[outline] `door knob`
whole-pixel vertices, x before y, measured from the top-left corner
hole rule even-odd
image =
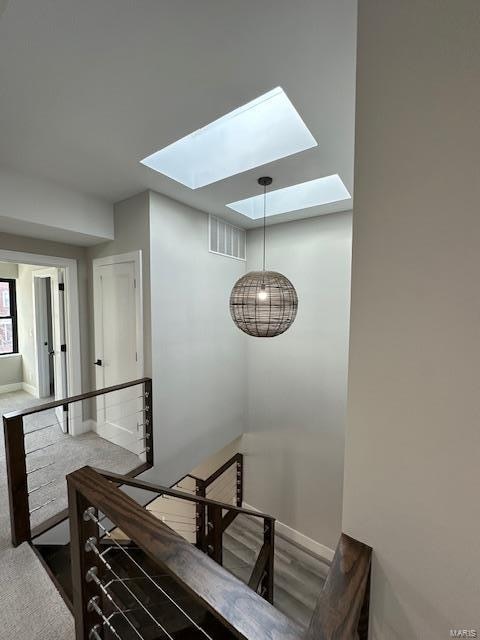
[[[102,366],[102,361],[101,359],[97,359],[94,363],[94,365],[98,366]]]

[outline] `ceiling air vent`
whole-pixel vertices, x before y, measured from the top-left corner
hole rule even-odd
[[[246,234],[245,230],[234,226],[212,215],[209,215],[209,248],[210,252],[230,257],[241,260],[245,260],[246,248]]]

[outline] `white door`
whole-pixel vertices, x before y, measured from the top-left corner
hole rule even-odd
[[[101,389],[143,377],[143,352],[140,253],[93,260],[96,389]],[[144,423],[142,385],[97,397],[96,410],[97,434],[135,453],[140,453],[146,446],[141,439]]]
[[[64,274],[62,269],[53,268],[32,271],[35,303],[36,326],[37,364],[38,391],[40,397],[46,397],[50,395],[49,365],[48,358],[52,358],[54,373],[54,396],[56,401],[67,397],[67,382],[65,317],[64,294]],[[51,344],[48,338],[47,317],[48,313],[47,306],[49,299],[46,293],[46,279],[50,281],[50,296],[52,327],[52,337]],[[54,409],[63,432],[68,433],[68,414],[62,407]]]

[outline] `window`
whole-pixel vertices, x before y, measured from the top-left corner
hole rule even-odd
[[[309,130],[296,109],[281,87],[278,87],[235,109],[203,127],[144,158],[141,163],[193,189],[199,188],[313,147],[317,146],[317,142]]]
[[[16,295],[16,283],[14,279],[6,279],[0,278],[0,355],[5,354],[18,353],[17,320]]]

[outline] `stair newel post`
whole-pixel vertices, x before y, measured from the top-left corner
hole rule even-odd
[[[205,552],[207,551],[206,544],[206,509],[205,504],[201,502],[196,502],[196,547]],[[195,492],[198,497],[206,498],[206,486],[204,481],[198,478],[195,481],[196,485]]]
[[[98,615],[88,606],[91,599],[98,595],[98,590],[93,580],[86,579],[89,571],[98,571],[98,565],[96,556],[89,546],[89,541],[98,544],[98,527],[94,521],[86,516],[90,509],[97,518],[98,512],[91,507],[86,499],[77,489],[71,480],[70,476],[67,477],[70,525],[71,567],[74,616],[75,620],[75,640],[88,640],[91,629],[100,622]]]
[[[145,425],[144,428],[145,438],[146,460],[148,464],[153,466],[153,403],[152,384],[152,380],[149,379],[144,382],[144,421]]]
[[[209,504],[207,508],[207,514],[208,546],[208,555],[219,564],[222,565],[223,559],[223,534],[222,509],[220,506]]]
[[[260,593],[269,603],[273,604],[274,596],[274,562],[275,540],[275,519],[264,517],[264,543],[268,549],[268,555],[264,575],[261,581]]]
[[[28,487],[23,422],[23,416],[7,417],[3,417],[6,459],[6,464],[8,487],[12,543],[15,547],[31,538]]]

